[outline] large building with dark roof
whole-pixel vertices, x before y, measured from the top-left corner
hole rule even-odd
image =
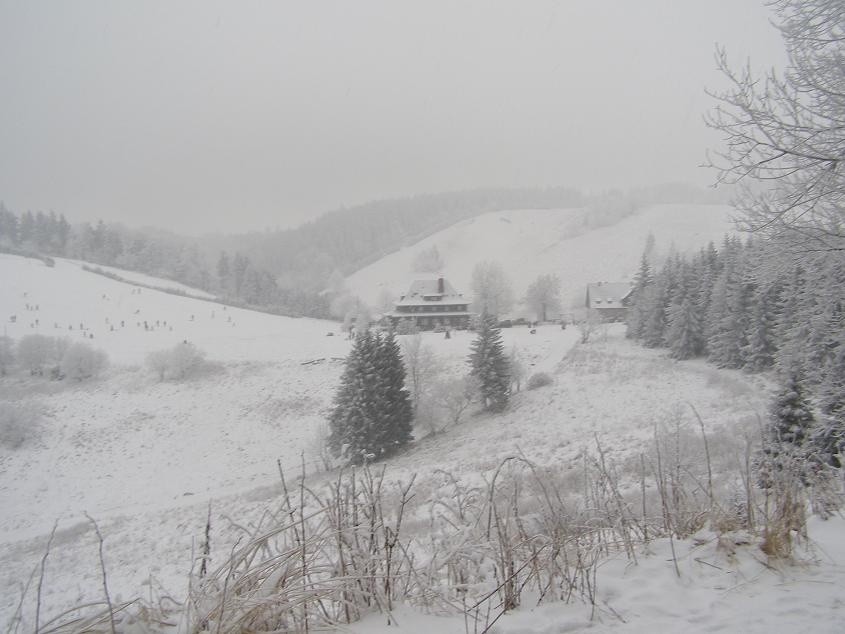
[[[414,280],[407,294],[401,296],[395,305],[394,311],[387,315],[393,327],[397,328],[403,322],[420,330],[432,330],[440,328],[453,329],[467,329],[470,322],[469,301],[456,291],[446,279],[441,277],[434,279]]]

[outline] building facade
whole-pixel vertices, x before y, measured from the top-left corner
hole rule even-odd
[[[616,322],[624,320],[627,314],[628,300],[633,289],[632,285],[626,282],[618,283],[598,282],[588,284],[586,292],[586,308],[599,314],[603,321]]]
[[[441,277],[436,279],[418,280],[413,282],[407,294],[403,295],[396,303],[393,311],[387,315],[393,327],[399,329],[405,326],[422,330],[449,329],[468,329],[470,322],[469,301],[454,289],[448,281]]]

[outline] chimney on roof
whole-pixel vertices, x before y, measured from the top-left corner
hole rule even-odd
[[[437,285],[438,293],[442,295],[444,292],[444,279],[440,276],[437,281]]]

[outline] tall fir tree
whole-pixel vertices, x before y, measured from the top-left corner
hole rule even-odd
[[[699,310],[692,296],[687,296],[682,299],[680,304],[673,304],[669,312],[667,336],[672,357],[680,360],[692,358],[701,355],[704,349],[704,330]]]
[[[810,404],[805,395],[805,391],[799,371],[792,371],[786,375],[781,389],[774,398],[770,411],[770,435],[775,441],[797,447],[803,446],[808,439],[815,419]]]
[[[347,358],[341,381],[335,396],[332,410],[329,416],[329,429],[328,446],[333,455],[343,458],[353,464],[361,464],[366,460],[370,450],[370,438],[373,422],[368,415],[367,395],[372,392],[374,371],[372,364],[372,339],[368,333],[363,333],[356,337]]]
[[[365,330],[356,335],[352,349],[349,354],[329,419],[330,434],[328,440],[329,448],[334,455],[343,458],[353,465],[387,457],[394,454],[412,439],[412,409],[409,395],[404,386],[405,374],[398,345],[392,333],[384,337]]]
[[[645,319],[646,292],[653,282],[650,263],[648,257],[649,251],[648,246],[642,255],[639,269],[635,277],[634,284],[630,297],[630,306],[626,316],[626,337],[636,339],[642,339],[643,335]],[[653,235],[649,234],[652,239]]]
[[[809,442],[814,429],[815,421],[811,406],[805,395],[805,389],[799,372],[792,368],[785,376],[781,390],[776,394],[770,407],[768,423],[763,441],[762,454],[757,466],[760,485],[764,488],[770,488],[775,477],[784,473],[791,478],[798,478],[805,483],[809,474],[811,461],[815,454]]]
[[[652,285],[647,288],[644,294],[642,335],[642,344],[648,347],[661,347],[665,345],[665,336],[668,302],[668,285],[665,276],[661,273]]]
[[[697,303],[699,294],[698,281],[695,268],[684,261],[678,261],[674,267],[678,269],[672,302],[667,312],[667,324],[665,338],[671,352],[672,357],[680,360],[695,357],[701,354],[704,348],[704,331],[703,324]]]
[[[775,331],[777,320],[777,308],[779,304],[779,288],[773,284],[766,287],[757,287],[751,302],[751,308],[749,317],[746,327],[746,344],[743,353],[746,369],[755,372],[763,371],[772,367],[775,361],[777,350]]]
[[[845,339],[840,331],[840,342],[824,374],[824,378],[819,388],[819,403],[821,414],[818,427],[813,440],[826,463],[838,468],[842,467],[842,458],[845,453]]]
[[[744,362],[743,351],[745,344],[745,325],[747,317],[748,289],[743,282],[741,269],[735,257],[727,262],[715,283],[710,298],[710,308],[707,318],[707,339],[708,357],[710,361],[723,368],[741,368]]]
[[[377,368],[379,379],[378,431],[377,440],[380,456],[387,457],[393,454],[412,440],[413,407],[409,392],[405,387],[406,373],[399,345],[392,330],[383,337],[377,339]]]
[[[492,411],[503,411],[508,405],[510,394],[510,379],[508,367],[508,360],[505,354],[500,331],[496,326],[497,322],[495,317],[486,313],[481,316],[477,338],[471,344],[471,352],[468,360],[471,367],[471,375],[478,379],[481,399],[485,409]]]

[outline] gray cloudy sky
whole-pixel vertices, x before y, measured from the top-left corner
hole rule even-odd
[[[593,189],[680,180],[708,184],[713,175],[700,168],[705,148],[718,140],[700,121],[710,102],[702,90],[720,84],[713,63],[714,44],[724,44],[738,63],[750,55],[755,66],[782,65],[782,46],[765,7],[758,0],[583,0],[490,2],[370,0],[327,2],[95,1],[59,2],[0,0],[0,199],[15,211],[53,209],[75,220],[98,218],[167,227],[178,231],[241,230],[294,225],[322,211],[375,198],[483,186],[562,185]]]

